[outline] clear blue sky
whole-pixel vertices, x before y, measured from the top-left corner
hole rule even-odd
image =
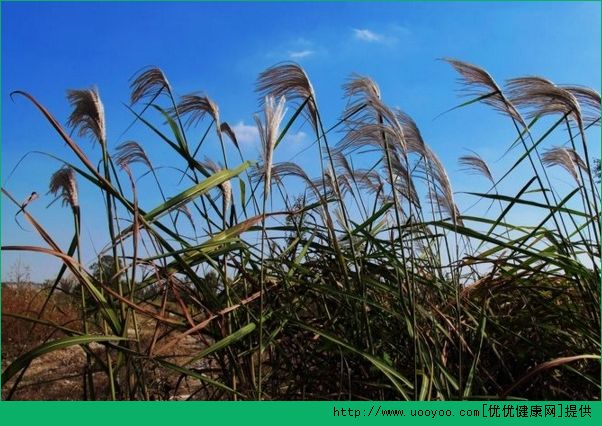
[[[25,153],[36,149],[72,159],[72,155],[35,109],[21,98],[12,103],[8,93],[19,88],[34,94],[64,124],[69,113],[64,90],[97,85],[106,108],[108,138],[111,149],[128,138],[140,140],[156,166],[169,166],[172,158],[163,144],[138,126],[119,139],[132,117],[122,104],[129,99],[128,79],[144,65],[161,66],[178,94],[202,90],[219,103],[222,119],[237,127],[246,153],[255,158],[258,148],[251,115],[259,109],[254,84],[259,71],[282,60],[296,60],[306,69],[314,85],[327,126],[335,122],[344,105],[341,85],[353,71],[371,76],[380,84],[385,101],[413,115],[426,139],[447,166],[455,191],[486,190],[486,184],[458,172],[457,159],[468,148],[477,150],[501,174],[504,162],[494,163],[515,136],[509,122],[487,108],[476,106],[434,119],[441,112],[459,103],[455,73],[448,65],[435,59],[448,56],[474,63],[485,68],[499,81],[522,75],[542,75],[558,83],[583,84],[600,91],[600,6],[599,2],[473,3],[249,3],[86,3],[43,4],[2,2],[2,185],[21,200],[33,190],[45,195],[49,178],[60,164],[40,156],[28,158],[7,182],[8,173]],[[84,222],[85,256],[89,260],[107,241],[98,193],[82,185],[81,192]],[[51,197],[47,194],[30,209],[65,246],[72,233],[70,213],[58,203],[46,209]],[[41,244],[35,232],[23,232],[14,225],[15,207],[2,198],[2,244]],[[288,159],[310,142],[308,126],[295,128],[288,142],[279,146],[278,159]],[[54,275],[58,263],[44,257],[22,254],[23,260],[32,267],[32,278],[39,280]],[[315,150],[296,157],[296,161],[315,173]],[[159,201],[156,191],[147,191],[140,202],[147,210]],[[17,256],[13,253],[2,253],[3,279]],[[96,161],[101,151],[83,139],[82,145]],[[599,157],[600,138],[595,136],[591,144],[594,157]],[[173,174],[164,169],[165,178],[176,180]],[[569,179],[559,174],[559,185]],[[171,187],[171,195],[184,188]]]

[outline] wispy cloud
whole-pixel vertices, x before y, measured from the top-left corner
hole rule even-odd
[[[383,36],[372,31],[367,29],[353,29],[356,40],[357,39],[369,42],[380,42],[384,41],[384,37]]]
[[[304,49],[306,50],[294,51],[289,52],[289,57],[292,59],[300,59],[308,57],[314,54],[315,53],[314,51],[309,49]]]
[[[252,125],[245,124],[242,120],[235,125],[231,127],[236,136],[238,142],[246,144],[251,144],[259,140],[259,135],[257,127]]]
[[[298,144],[304,141],[305,141],[307,135],[304,131],[300,131],[296,133],[289,134],[285,137],[285,141],[289,142],[292,144]]]
[[[388,45],[394,45],[400,40],[407,40],[412,34],[408,27],[397,24],[382,24],[378,27],[381,29],[378,33],[366,28],[361,29],[357,28],[353,28],[353,37],[357,40],[364,42]]]
[[[236,136],[239,143],[249,145],[259,144],[259,133],[256,126],[247,124],[243,121],[240,121],[235,125],[231,127]],[[307,135],[304,131],[299,131],[295,133],[288,133],[283,140],[288,143],[295,144],[303,142],[306,139]]]

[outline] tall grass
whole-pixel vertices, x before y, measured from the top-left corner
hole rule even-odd
[[[83,144],[31,95],[19,90],[12,95],[30,100],[78,159],[72,163],[47,153],[62,167],[51,179],[50,188],[73,212],[75,233],[67,250],[6,189],[2,191],[44,242],[39,246],[4,245],[3,250],[38,252],[58,258],[63,265],[38,312],[12,319],[31,322],[31,327],[56,328],[62,336],[27,350],[5,367],[2,377],[4,395],[13,398],[32,360],[52,351],[79,344],[86,354],[81,398],[146,399],[181,397],[181,381],[192,382],[189,399],[391,399],[418,400],[524,398],[551,399],[600,399],[600,236],[599,197],[586,137],[600,125],[600,95],[582,86],[559,86],[539,77],[512,79],[504,89],[483,68],[448,58],[470,96],[453,114],[470,114],[471,103],[483,102],[505,117],[516,131],[516,139],[508,144],[518,156],[509,169],[495,173],[479,154],[463,156],[459,163],[491,184],[489,192],[468,192],[475,202],[499,206],[475,217],[460,211],[445,167],[408,113],[387,106],[375,81],[355,74],[343,85],[348,107],[326,128],[310,78],[297,63],[280,64],[267,70],[258,78],[258,91],[264,99],[265,118],[256,118],[263,154],[259,162],[245,161],[232,128],[220,120],[219,109],[209,97],[192,94],[177,99],[164,73],[156,68],[145,69],[132,80],[130,119],[170,148],[182,162],[177,168],[187,189],[166,195],[175,182],[162,181],[141,142],[128,141],[113,150],[105,132],[104,107],[96,88],[67,92],[73,109],[67,125],[81,137],[89,137],[101,146],[100,170]],[[112,258],[110,274],[94,274],[80,255],[82,217],[76,191],[98,191],[106,210],[108,244],[99,255]],[[317,151],[313,152],[322,174],[314,178],[294,162],[274,163],[274,154],[294,124],[311,126]],[[43,315],[66,273],[75,278],[81,326],[75,327]],[[152,175],[162,202],[155,206],[142,205],[134,164],[139,163]],[[550,177],[565,172],[573,179],[573,189],[566,194],[552,185]],[[538,224],[511,222],[512,214],[527,208],[538,215]],[[221,152],[213,157],[203,144],[213,138],[212,127]],[[552,139],[565,138],[567,146],[551,147]],[[515,184],[512,193],[501,192],[512,178]],[[109,387],[98,387],[99,375]],[[158,385],[166,376],[171,386]]]

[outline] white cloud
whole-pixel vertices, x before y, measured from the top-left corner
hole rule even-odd
[[[315,52],[313,50],[305,49],[306,50],[295,51],[289,52],[289,57],[292,59],[300,59],[313,55]]]
[[[238,142],[248,144],[253,143],[259,140],[259,135],[257,127],[253,125],[246,125],[243,121],[239,121],[236,125],[232,126],[232,129],[236,136]]]
[[[237,141],[242,144],[253,145],[251,144],[259,143],[259,133],[257,127],[254,125],[249,125],[244,123],[244,121],[240,121],[235,125],[231,127],[237,137]],[[288,143],[295,144],[303,142],[307,136],[306,132],[301,131],[294,133],[287,133],[284,140]]]
[[[299,132],[286,135],[285,140],[290,143],[294,144],[298,144],[302,142],[306,139],[306,133],[302,131],[299,131]]]
[[[357,39],[369,42],[380,42],[384,40],[383,36],[376,33],[370,30],[366,29],[353,29],[355,36]]]

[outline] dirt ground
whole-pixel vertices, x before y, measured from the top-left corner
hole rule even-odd
[[[86,355],[83,349],[77,345],[49,353],[35,359],[26,370],[17,389],[10,398],[14,400],[80,400],[84,399],[83,384],[83,376],[85,369]],[[152,399],[165,399],[178,400],[187,399],[199,389],[200,382],[189,378],[179,381],[180,377],[176,374],[169,374],[162,370],[161,372],[153,371],[155,381],[149,385],[149,393]],[[175,362],[200,351],[199,344],[193,337],[188,336],[177,345],[177,352],[171,362]],[[107,376],[103,371],[93,373],[97,399],[109,399],[109,392]],[[2,400],[8,399],[15,378],[2,387]],[[104,346],[93,343],[89,347],[99,355],[104,356]],[[2,369],[6,368],[13,360],[3,360]]]

